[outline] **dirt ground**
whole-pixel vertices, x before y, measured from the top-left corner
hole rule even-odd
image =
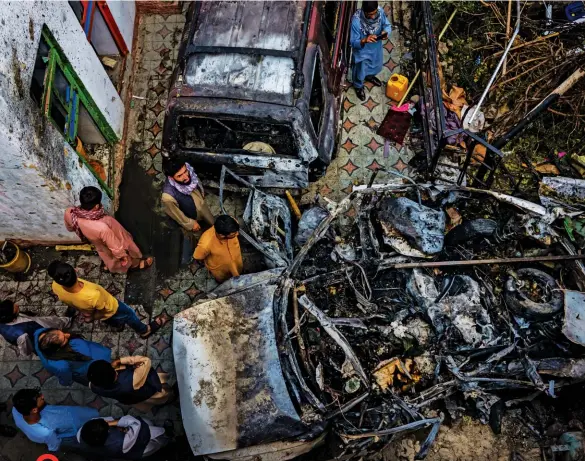
[[[520,454],[525,461],[535,461],[540,460],[540,449],[531,448],[524,439],[522,446],[518,446],[514,439],[506,434],[495,436],[488,424],[484,425],[469,418],[465,418],[452,427],[445,425],[441,427],[437,438],[426,459],[428,461],[509,461],[514,451]],[[420,447],[420,442],[411,437],[395,442],[383,452],[383,461],[415,461],[415,455]]]

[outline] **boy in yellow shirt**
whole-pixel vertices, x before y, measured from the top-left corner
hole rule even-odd
[[[219,284],[234,276],[239,276],[242,272],[243,264],[240,246],[238,239],[239,225],[235,219],[227,215],[221,215],[215,219],[214,226],[203,233],[199,241],[193,256],[195,260],[204,261],[206,267]]]
[[[107,324],[117,328],[122,328],[127,324],[144,338],[154,333],[169,320],[166,316],[160,315],[148,325],[142,323],[133,309],[113,296],[99,285],[77,277],[75,270],[71,265],[58,261],[53,261],[48,268],[48,274],[53,279],[52,290],[62,302],[77,309],[81,314],[86,322],[90,322],[94,320],[100,320]]]

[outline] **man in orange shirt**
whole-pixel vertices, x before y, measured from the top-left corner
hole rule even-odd
[[[239,276],[242,272],[243,264],[240,246],[238,239],[239,225],[235,219],[227,215],[222,215],[216,218],[214,226],[204,232],[199,241],[193,256],[195,260],[204,261],[205,265],[217,282],[221,283],[235,276]]]

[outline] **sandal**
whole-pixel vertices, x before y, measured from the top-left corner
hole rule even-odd
[[[153,320],[149,323],[149,331],[145,334],[140,336],[143,338],[147,338],[154,334],[169,322],[173,318],[165,313],[160,314]]]
[[[138,265],[129,269],[129,271],[133,271],[144,270],[150,268],[154,262],[154,258],[149,256],[149,257],[141,259],[140,260]]]

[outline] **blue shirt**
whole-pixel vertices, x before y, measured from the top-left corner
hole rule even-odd
[[[72,350],[88,357],[90,360],[78,362],[74,361],[48,359],[39,346],[39,337],[49,329],[41,329],[34,332],[34,338],[35,350],[44,368],[55,375],[62,386],[71,386],[74,381],[86,386],[88,385],[87,374],[89,367],[93,361],[100,360],[111,361],[111,350],[100,344],[79,338],[70,339],[69,344]]]
[[[382,40],[372,43],[366,43],[362,48],[360,41],[367,36],[361,32],[360,19],[354,16],[351,21],[350,44],[352,46],[354,53],[354,62],[359,63],[363,61],[368,61],[368,64],[373,67],[382,66],[383,62],[383,52],[382,48],[383,42]],[[391,26],[382,7],[377,7],[381,18],[380,30],[374,35],[380,35],[384,32],[388,33],[389,36],[391,31]]]
[[[22,430],[29,440],[38,443],[45,443],[50,451],[57,451],[61,445],[62,439],[69,437],[75,437],[78,431],[86,421],[99,417],[99,413],[96,409],[87,407],[47,405],[40,411],[40,419],[38,423],[32,424],[28,424],[20,413],[14,407],[12,410],[12,416],[17,427]]]

